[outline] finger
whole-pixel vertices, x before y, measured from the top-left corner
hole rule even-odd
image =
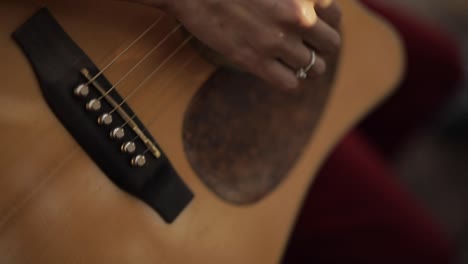
[[[276,87],[286,90],[291,90],[297,88],[299,82],[296,77],[294,72],[285,65],[268,55],[261,55],[253,49],[241,49],[230,55],[230,60],[244,69]]]
[[[326,63],[324,59],[315,51],[308,47],[301,41],[300,43],[296,43],[295,47],[293,48],[289,44],[290,49],[285,49],[280,57],[281,62],[285,64],[295,73],[301,68],[305,68],[312,63],[312,59],[314,62],[314,64],[308,73],[308,76],[316,76],[324,73],[326,69]],[[314,52],[315,59],[314,57],[313,59],[312,52]]]
[[[310,62],[310,51],[303,42],[302,39],[295,38],[293,39],[288,39],[283,42],[283,45],[279,46],[277,52],[276,57],[290,68],[293,70],[295,70],[305,66]]]
[[[307,77],[310,78],[314,78],[325,73],[326,71],[326,61],[320,55],[315,52],[315,61],[311,61],[314,60],[312,52],[311,51],[310,60],[306,67],[312,62],[314,63],[307,73]]]
[[[267,59],[262,66],[262,67],[254,69],[254,73],[256,74],[266,81],[279,88],[285,90],[293,90],[298,88],[299,82],[293,71],[280,62],[276,60],[272,59]]]
[[[341,21],[341,9],[339,5],[336,1],[332,1],[329,3],[321,5],[317,5],[315,9],[318,16],[328,24],[335,29],[339,29]]]
[[[316,52],[323,54],[331,54],[335,53],[340,49],[341,43],[341,37],[339,33],[334,29],[326,23],[323,20],[319,19],[316,24],[311,27],[304,29],[302,33],[302,36],[306,44],[315,49]]]

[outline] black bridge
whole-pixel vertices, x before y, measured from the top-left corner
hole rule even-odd
[[[177,174],[158,145],[134,113],[95,65],[64,31],[47,9],[43,8],[12,34],[30,61],[38,78],[43,95],[54,113],[75,139],[107,176],[119,187],[145,202],[160,214],[166,222],[173,222],[193,198],[192,193]]]

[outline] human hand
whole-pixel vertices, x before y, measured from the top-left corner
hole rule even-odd
[[[176,16],[190,33],[196,37],[202,42],[239,66],[274,85],[284,89],[296,89],[300,84],[297,71],[310,65],[314,56],[315,60],[306,75],[310,78],[325,73],[327,66],[327,58],[334,58],[339,51],[341,43],[341,38],[338,30],[341,16],[339,6],[331,0],[197,0],[130,0],[159,7]]]

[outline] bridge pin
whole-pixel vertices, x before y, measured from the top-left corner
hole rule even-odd
[[[86,109],[90,111],[99,111],[101,108],[101,102],[97,99],[91,99],[86,105]]]
[[[130,153],[130,154],[135,152],[136,148],[136,146],[134,142],[127,142],[123,144],[122,143],[121,150],[122,152],[126,153]]]
[[[107,113],[105,113],[100,116],[99,116],[98,120],[98,124],[103,125],[110,125],[112,123],[113,119],[112,115]]]
[[[125,136],[125,132],[123,128],[118,127],[118,128],[113,129],[110,134],[111,138],[116,139],[121,139]]]
[[[143,167],[146,163],[146,157],[143,155],[138,155],[134,157],[133,157],[131,161],[132,166],[137,167]]]
[[[89,95],[89,86],[85,84],[79,84],[74,90],[74,94],[77,96],[81,97],[85,97]]]

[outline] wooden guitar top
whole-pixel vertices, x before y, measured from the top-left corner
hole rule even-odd
[[[188,45],[180,50],[160,72],[140,91],[129,100],[129,104],[157,141],[180,176],[194,194],[194,198],[173,223],[169,225],[149,206],[115,186],[80,147],[49,109],[38,86],[38,82],[29,62],[11,36],[16,29],[45,4],[64,29],[101,69],[157,18],[161,13],[156,10],[120,1],[48,1],[8,0],[0,2],[0,80],[0,127],[2,151],[0,155],[0,263],[272,263],[279,262],[304,196],[320,166],[338,140],[360,119],[388,95],[398,82],[402,72],[404,60],[399,39],[389,26],[351,0],[342,1],[344,45],[334,82],[328,82],[330,94],[311,134],[284,174],[263,196],[254,198],[255,202],[242,205],[227,201],[199,176],[199,171],[188,157],[183,134],[193,131],[183,124],[195,95],[215,70],[214,66],[202,58]],[[120,58],[104,75],[114,84],[149,50],[173,28],[175,21],[169,19]],[[120,95],[128,95],[183,39],[175,38],[162,47],[118,88]]]

